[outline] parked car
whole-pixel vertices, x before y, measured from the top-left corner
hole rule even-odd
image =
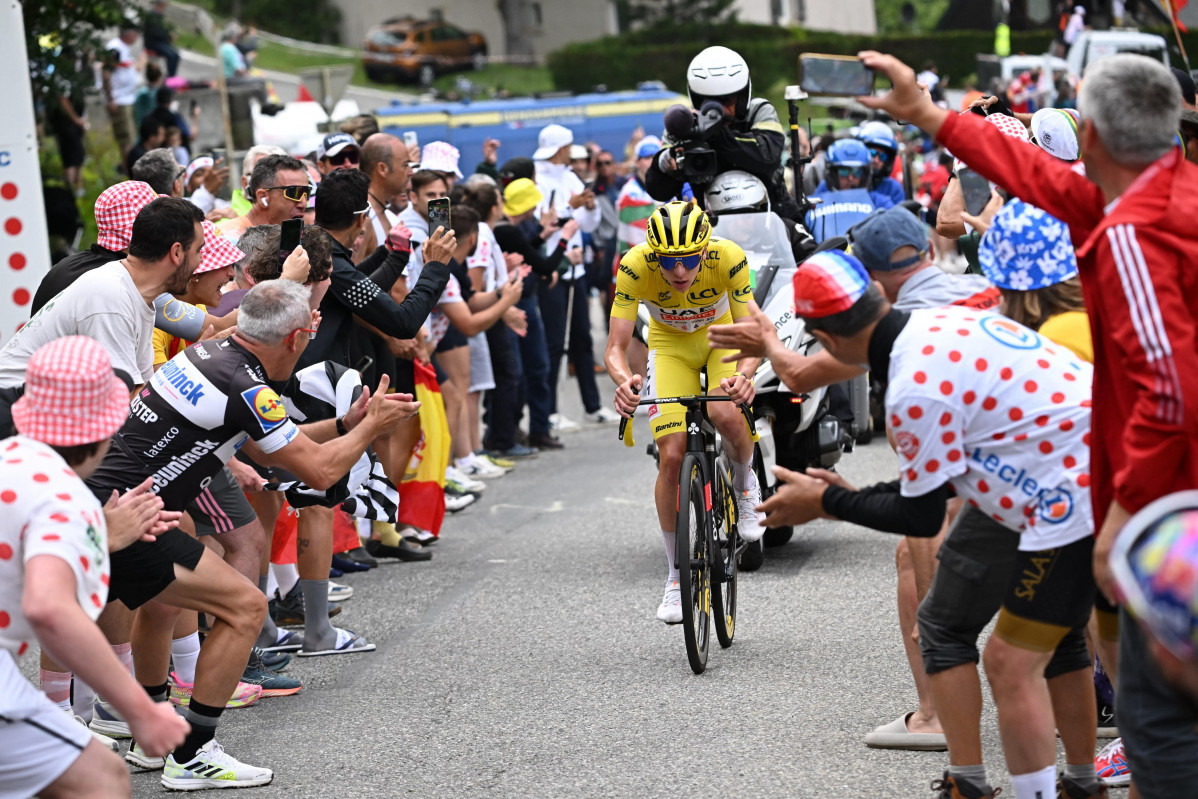
[[[486,65],[487,45],[484,35],[476,32],[467,32],[442,20],[420,20],[409,16],[389,19],[369,31],[364,44],[363,67],[370,80],[382,81],[388,79],[416,81],[423,85],[431,84],[437,74],[458,69],[481,69]]]

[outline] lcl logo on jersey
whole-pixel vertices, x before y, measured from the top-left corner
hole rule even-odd
[[[1038,505],[1039,515],[1041,519],[1051,524],[1059,524],[1070,518],[1074,507],[1074,502],[1070,492],[1063,488],[1041,490],[1040,499]]]
[[[1038,334],[1010,320],[997,316],[986,316],[981,320],[980,325],[984,331],[1000,344],[1009,348],[1024,350],[1038,349],[1041,345],[1041,340]]]

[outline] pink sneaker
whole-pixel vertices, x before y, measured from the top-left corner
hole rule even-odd
[[[226,704],[226,708],[230,709],[247,707],[257,702],[262,694],[261,686],[243,682],[239,682],[232,696]],[[194,686],[194,683],[182,683],[173,670],[170,674],[170,697],[169,701],[173,704],[186,707],[190,702]]]
[[[1131,780],[1130,768],[1126,758],[1122,738],[1117,738],[1101,750],[1096,757],[1095,764],[1098,775],[1107,786],[1127,786]]]

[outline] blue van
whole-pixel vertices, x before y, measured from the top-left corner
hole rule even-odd
[[[616,154],[618,161],[623,159],[624,147],[639,124],[647,134],[662,135],[664,111],[676,102],[690,106],[686,97],[654,86],[642,90],[568,96],[463,102],[439,102],[416,105],[405,105],[395,102],[374,112],[383,131],[399,136],[406,131],[416,131],[421,145],[436,141],[447,141],[461,152],[460,168],[467,176],[482,159],[483,142],[490,137],[501,141],[500,162],[519,156],[530,157],[536,148],[538,132],[548,124],[560,124],[573,131],[575,143],[594,142]]]

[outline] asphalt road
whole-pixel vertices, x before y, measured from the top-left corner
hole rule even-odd
[[[693,795],[748,797],[932,797],[928,785],[947,765],[947,754],[870,750],[861,741],[872,728],[914,708],[914,697],[900,643],[894,597],[893,537],[834,522],[814,522],[783,547],[769,550],[763,570],[742,576],[735,643],[726,651],[714,643],[706,673],[696,677],[687,665],[681,630],[655,621],[666,568],[650,495],[656,469],[641,447],[625,450],[611,427],[588,426],[565,437],[566,451],[542,454],[489,485],[483,500],[448,520],[431,563],[389,565],[343,579],[356,589],[337,622],[377,643],[377,652],[293,661],[286,672],[303,680],[304,692],[225,714],[218,738],[235,757],[276,770],[273,785],[253,790],[253,797],[675,797]],[[841,471],[858,484],[889,478],[894,458],[882,439],[844,458]],[[993,784],[1009,786],[990,701],[983,720],[987,764]],[[157,772],[133,774],[134,797],[161,796]],[[576,419],[581,413],[573,380],[563,385],[562,409]],[[25,671],[36,679],[36,659],[24,657]],[[642,445],[649,435],[642,421],[637,428]]]

